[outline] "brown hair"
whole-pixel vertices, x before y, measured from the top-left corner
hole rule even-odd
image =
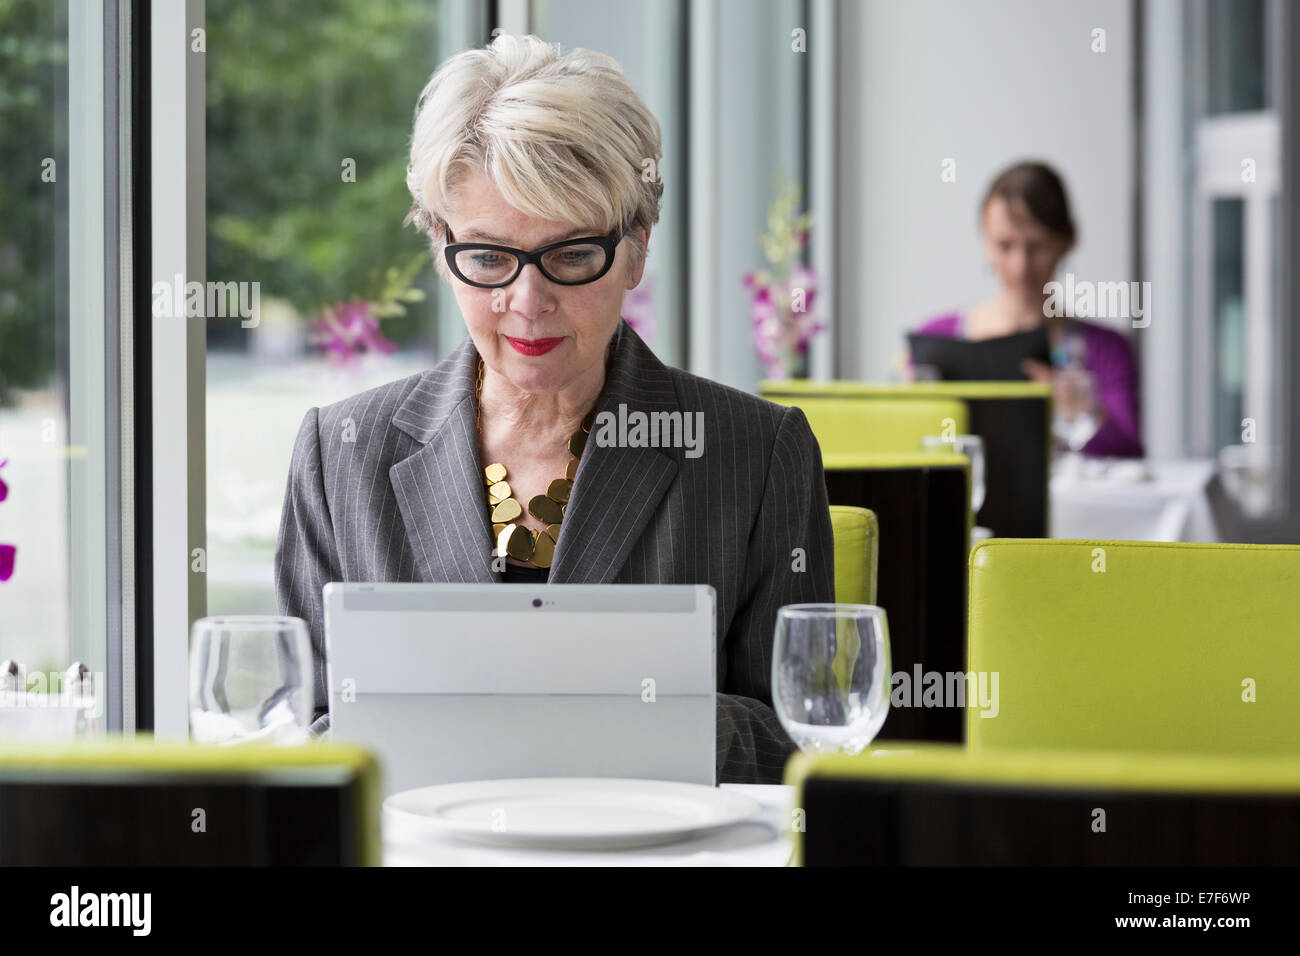
[[[1022,162],[1011,166],[1001,172],[989,186],[980,208],[982,217],[990,202],[997,196],[1012,205],[1019,202],[1026,208],[1033,219],[1050,232],[1071,243],[1076,239],[1076,228],[1071,215],[1068,197],[1062,180],[1053,168],[1041,162]]]

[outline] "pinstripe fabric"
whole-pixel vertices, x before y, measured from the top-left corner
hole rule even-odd
[[[771,708],[770,680],[773,627],[777,608],[784,604],[833,601],[833,546],[820,451],[802,413],[664,365],[625,322],[619,322],[608,374],[596,411],[703,412],[703,455],[688,459],[683,448],[616,447],[587,442],[551,570],[552,583],[709,583],[717,591],[718,669],[717,751],[720,782],[779,782],[785,761],[794,748]],[[317,714],[326,708],[322,588],[329,581],[493,582],[492,539],[479,468],[473,386],[477,354],[469,338],[435,368],[307,413],[296,438],[275,559],[279,611],[306,619],[312,633]],[[805,552],[807,564],[796,570],[795,548]]]

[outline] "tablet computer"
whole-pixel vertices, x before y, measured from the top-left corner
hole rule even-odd
[[[330,583],[324,589],[328,687],[333,739],[360,743],[374,751],[383,763],[385,794],[425,785],[473,780],[553,776],[624,777],[716,784],[716,725],[715,590],[708,585],[556,584]]]
[[[969,340],[912,333],[907,336],[914,366],[935,367],[943,380],[962,381],[1020,381],[1029,379],[1020,368],[1023,359],[1032,358],[1047,364],[1050,360],[1050,342],[1045,327],[1035,330],[1001,337],[973,341]]]

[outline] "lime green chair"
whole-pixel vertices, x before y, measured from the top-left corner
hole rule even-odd
[[[834,544],[835,602],[845,604],[874,604],[876,596],[876,571],[878,552],[878,529],[875,515],[868,509],[850,506],[830,505]],[[838,644],[832,667],[842,688],[847,692],[850,675],[860,649],[857,632],[855,628],[845,641]]]
[[[1068,750],[1136,750],[1191,754],[1300,755],[1300,546],[993,539],[976,546],[970,557],[969,667],[998,677],[1000,703],[994,718],[967,711],[967,739],[973,751],[1040,748]]]
[[[904,402],[916,402],[927,408],[937,403],[963,403],[969,416],[958,421],[959,432],[981,435],[986,449],[987,494],[977,522],[1003,537],[1044,537],[1048,534],[1051,406],[1051,386],[1030,382],[922,382],[903,384],[878,384],[850,381],[814,381],[798,379],[761,382],[760,395],[774,402],[797,405],[805,410],[811,422],[814,414],[823,416],[822,431],[835,441],[854,436],[834,404],[818,412],[807,410],[820,403],[859,403],[892,409]],[[906,426],[900,435],[887,424],[876,426],[883,438],[866,440],[877,444],[857,450],[915,450],[915,440],[909,446]],[[907,413],[904,409],[902,421],[912,423],[934,417],[933,411]],[[930,429],[920,434],[940,433],[940,429]],[[814,423],[814,433],[822,437]]]
[[[6,743],[0,747],[0,865],[77,866],[139,866],[380,865],[380,769],[373,755],[358,747],[316,741],[293,747],[254,744],[238,747],[205,746],[181,742],[155,742],[147,734],[129,738],[115,736],[71,743]]]
[[[1050,398],[1050,386],[1041,383],[1017,381],[929,381],[906,383],[876,383],[848,380],[834,380],[787,379],[759,381],[759,395],[775,402],[780,396],[798,400],[807,397],[828,397],[852,399],[870,398],[877,399],[947,398],[965,401],[982,398],[1013,398],[1033,396]]]
[[[877,745],[864,754],[812,757],[798,752],[787,765],[784,782],[796,789],[791,834],[795,862],[805,865],[1038,866],[1233,866],[1294,865],[1294,835],[1300,828],[1300,757],[1099,753],[1068,751],[970,750],[956,746],[917,744],[899,750]]]
[[[851,455],[893,453],[913,455],[919,452],[923,436],[968,433],[969,417],[965,403],[957,399],[922,400],[901,398],[867,402],[849,397],[811,395],[797,397],[774,394],[769,399],[778,404],[797,406],[803,411],[824,455]]]
[[[835,599],[837,603],[862,604],[875,604],[879,540],[876,514],[865,508],[831,504],[830,511],[834,542]]]

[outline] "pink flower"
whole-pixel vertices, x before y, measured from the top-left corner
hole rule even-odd
[[[818,288],[818,277],[814,269],[799,266],[792,269],[788,283],[771,283],[750,273],[745,276],[745,284],[752,292],[750,308],[754,330],[753,337],[756,350],[770,378],[784,378],[793,373],[796,360],[806,353],[811,338],[825,327],[812,315],[812,307]]]
[[[397,350],[396,344],[385,338],[379,330],[379,321],[371,314],[369,304],[361,299],[337,304],[332,311],[312,323],[311,343],[329,354],[332,360],[347,363],[368,351],[390,354]]]
[[[16,556],[16,546],[9,544],[0,544],[0,582],[4,582],[10,579],[14,571]],[[0,503],[8,497],[8,485],[0,478]],[[0,469],[8,464],[8,459],[0,460]]]

